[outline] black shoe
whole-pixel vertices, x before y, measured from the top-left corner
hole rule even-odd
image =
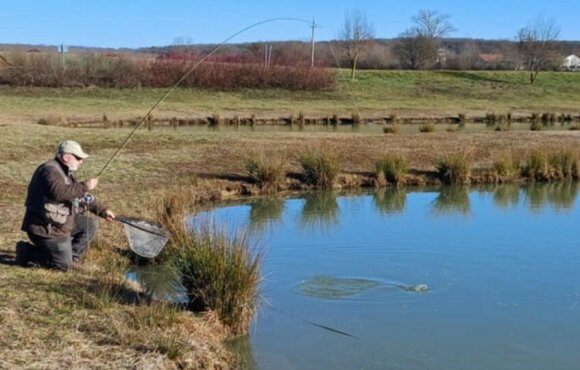
[[[25,267],[29,267],[30,265],[30,248],[35,247],[30,244],[24,241],[19,241],[16,245],[16,252],[15,263],[20,266]]]

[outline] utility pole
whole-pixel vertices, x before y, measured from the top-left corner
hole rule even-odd
[[[314,67],[314,59],[315,41],[315,29],[316,27],[315,20],[314,17],[311,25],[312,26],[310,26],[312,30],[311,37],[311,67]]]
[[[65,68],[65,48],[64,44],[61,44],[60,49],[61,56],[61,60],[63,71]]]

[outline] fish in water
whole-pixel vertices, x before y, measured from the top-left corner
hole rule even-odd
[[[409,292],[420,293],[425,293],[429,291],[430,289],[427,284],[415,284],[417,285],[407,286],[402,286],[404,285],[397,286],[400,288],[405,291]]]

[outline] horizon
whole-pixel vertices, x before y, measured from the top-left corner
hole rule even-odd
[[[495,0],[466,2],[458,0],[441,0],[435,6],[428,0],[418,0],[409,5],[388,1],[378,3],[374,1],[323,0],[313,3],[301,0],[290,3],[285,1],[255,1],[248,3],[225,0],[217,4],[198,1],[168,0],[162,2],[129,0],[121,2],[110,0],[101,0],[98,4],[88,1],[56,0],[40,5],[31,0],[10,1],[5,2],[0,18],[0,44],[12,45],[55,46],[63,44],[74,47],[120,49],[134,49],[170,46],[180,42],[189,45],[205,45],[218,44],[251,24],[264,23],[240,34],[228,43],[237,44],[260,42],[309,42],[311,35],[311,21],[316,21],[315,38],[318,43],[336,40],[347,11],[356,8],[366,13],[368,21],[374,25],[376,39],[395,39],[412,24],[411,17],[423,8],[449,15],[449,20],[457,30],[446,37],[450,39],[508,40],[514,41],[517,30],[525,26],[541,15],[554,20],[561,28],[559,41],[580,41],[580,27],[574,26],[580,10],[580,2],[568,0],[551,1],[549,9],[541,0],[515,0],[508,2]],[[301,20],[287,20],[267,21],[277,17],[296,18]]]

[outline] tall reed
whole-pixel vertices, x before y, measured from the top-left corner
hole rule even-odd
[[[540,180],[550,180],[548,161],[547,157],[545,153],[539,150],[533,150],[528,156],[526,161],[522,169],[522,175],[526,177],[531,181]]]
[[[395,124],[388,124],[384,126],[383,127],[383,132],[386,134],[395,134],[399,133],[400,129],[400,128],[399,124]]]
[[[548,161],[549,165],[552,170],[552,176],[556,179],[571,179],[578,178],[579,172],[579,164],[578,166],[579,159],[578,150],[571,148],[564,148],[548,154]]]
[[[392,154],[387,154],[382,157],[375,162],[375,168],[374,170],[376,178],[383,174],[386,180],[391,183],[396,184],[401,183],[404,179],[408,171],[408,166],[406,158],[400,155]]]
[[[469,183],[471,175],[471,168],[473,160],[471,153],[465,152],[459,153],[452,153],[440,158],[436,160],[435,165],[439,177],[444,183],[451,184],[465,184]]]
[[[318,186],[324,188],[332,188],[334,181],[340,170],[340,154],[336,151],[332,149],[311,149],[301,153],[298,157],[298,161],[302,167],[304,180],[307,184]]]
[[[285,167],[287,162],[286,158],[264,152],[258,152],[254,153],[251,153],[244,161],[246,169],[250,178],[254,181],[263,189],[268,189],[275,190],[283,181],[286,175],[286,171]]]
[[[435,132],[435,124],[433,123],[424,123],[419,126],[419,131],[422,133],[430,133]]]
[[[520,167],[521,157],[511,152],[504,152],[499,155],[493,162],[493,169],[497,178],[501,182],[506,182],[511,181],[517,178],[520,174]]]
[[[194,311],[204,311],[213,313],[222,324],[228,328],[233,335],[247,334],[250,325],[256,314],[260,301],[260,292],[262,252],[251,246],[247,234],[243,232],[237,233],[231,233],[207,223],[183,232],[171,241],[175,244],[173,261],[181,273],[183,285],[186,289],[189,300],[189,308]]]

